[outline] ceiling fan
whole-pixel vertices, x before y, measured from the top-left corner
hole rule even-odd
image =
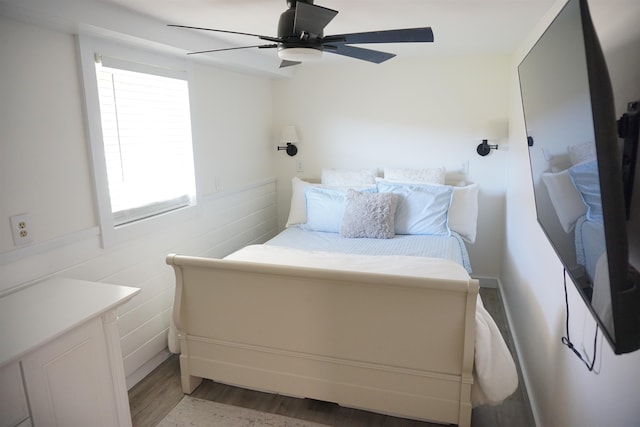
[[[277,48],[278,55],[281,60],[280,68],[299,64],[305,61],[319,58],[323,52],[328,52],[374,63],[381,63],[394,57],[395,54],[352,46],[354,44],[391,43],[422,42],[434,42],[433,33],[430,27],[364,32],[324,36],[323,31],[327,24],[337,15],[338,11],[312,4],[314,0],[286,0],[288,9],[280,15],[278,26],[277,37],[225,30],[169,24],[169,26],[183,28],[253,36],[273,43],[267,44],[216,49],[188,53],[197,54],[251,48],[265,49],[270,48]]]

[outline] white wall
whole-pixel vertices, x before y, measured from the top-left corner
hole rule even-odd
[[[292,79],[279,81],[196,65],[194,82],[198,87],[194,123],[197,184],[201,197],[199,207],[160,219],[132,241],[106,251],[99,246],[74,40],[70,34],[0,17],[0,258],[0,293],[55,274],[143,287],[143,292],[122,309],[119,323],[129,384],[139,379],[164,357],[165,336],[172,296],[173,274],[164,263],[164,255],[170,251],[219,256],[247,242],[263,240],[276,230],[276,184],[267,178],[277,175],[280,228],[286,220],[291,176],[318,177],[322,167],[446,166],[452,172],[468,162],[468,180],[481,184],[481,219],[477,243],[469,247],[476,276],[501,277],[503,292],[541,426],[635,425],[640,418],[637,397],[640,393],[640,353],[614,357],[606,342],[600,342],[599,374],[590,374],[560,342],[564,325],[562,268],[536,222],[520,98],[515,67],[546,22],[513,59],[500,57],[433,58],[422,60],[395,59],[379,66],[360,62],[332,67],[298,67]],[[639,68],[624,73],[628,64],[639,65],[638,54],[621,35],[637,23],[637,1],[618,0],[597,5],[601,10],[593,18],[617,16],[609,11],[622,3],[635,9],[606,29],[613,34],[606,58],[611,61],[616,94],[629,93],[617,103],[621,113],[627,100],[640,98]],[[30,212],[35,242],[26,248],[13,248],[9,228],[9,215]],[[475,153],[476,144],[509,118],[509,151],[495,151],[483,159]],[[295,159],[274,151],[280,126],[295,124],[301,137],[300,153]],[[593,323],[575,292],[571,292],[573,338],[590,340]],[[304,172],[296,173],[296,160],[303,160]]]
[[[501,288],[527,380],[527,388],[540,426],[630,426],[637,426],[640,421],[640,407],[637,402],[640,391],[640,351],[627,355],[615,356],[606,340],[599,339],[595,373],[589,373],[583,364],[559,341],[564,334],[565,309],[563,287],[563,268],[536,221],[534,199],[531,182],[524,124],[516,68],[520,61],[565,2],[560,0],[549,14],[515,55],[511,68],[510,133],[510,148],[507,165],[507,181],[506,225]],[[624,25],[624,21],[637,22],[640,15],[637,2],[619,1],[591,3],[592,16],[599,32],[614,84],[617,109],[622,112],[627,101],[640,98],[639,80],[640,62],[636,25]],[[578,349],[586,347],[590,356],[595,322],[569,281],[570,326],[571,336]]]
[[[508,108],[508,80],[509,58],[501,56],[478,57],[434,58],[411,60],[398,57],[379,65],[354,60],[347,64],[325,66],[321,64],[299,65],[292,79],[275,81],[274,123],[278,125],[295,125],[301,139],[298,156],[290,158],[280,151],[277,158],[278,184],[284,191],[279,196],[279,226],[284,226],[288,211],[290,180],[293,175],[318,179],[322,168],[350,168],[419,167],[445,166],[449,172],[458,172],[464,164],[468,164],[468,181],[480,183],[480,218],[477,242],[469,247],[474,276],[498,277],[504,218],[504,170],[508,151],[498,150],[483,158],[476,154],[476,146],[491,133],[506,139]],[[303,161],[304,172],[296,173],[296,161]]]
[[[145,222],[145,226],[131,226],[134,237],[106,250],[100,246],[87,141],[85,136],[84,105],[74,36],[69,33],[0,16],[0,190],[0,295],[50,276],[60,276],[140,287],[143,291],[119,310],[119,326],[128,385],[135,383],[166,357],[166,335],[173,297],[174,272],[163,262],[169,252],[216,256],[222,256],[248,243],[266,240],[277,231],[276,188],[271,148],[271,85],[269,79],[194,64],[192,83],[195,87],[192,113],[198,206],[176,212]],[[8,217],[23,212],[30,213],[33,243],[23,247],[13,247]]]

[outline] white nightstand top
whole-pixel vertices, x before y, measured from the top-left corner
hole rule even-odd
[[[140,291],[139,288],[64,278],[54,278],[33,285],[0,299],[0,366],[18,359],[34,349],[91,319],[101,315],[126,302]]]

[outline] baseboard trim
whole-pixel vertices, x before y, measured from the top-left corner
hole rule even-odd
[[[498,289],[500,286],[500,279],[496,277],[482,276],[476,276],[472,275],[473,278],[478,280],[481,288],[493,288]]]
[[[502,304],[509,327],[519,362],[520,361],[519,365],[525,385],[526,398],[528,399],[531,410],[533,416],[533,420],[536,426],[540,426],[542,425],[540,420],[537,403],[532,397],[528,390],[530,390],[531,384],[530,377],[525,365],[521,362],[523,361],[522,355],[523,353],[518,336],[512,326],[514,324],[510,309],[507,304],[502,292],[503,286],[502,282],[498,278],[498,294]]]
[[[165,348],[158,353],[131,374],[126,378],[127,390],[129,390],[148,375],[155,369],[172,355],[167,348]]]

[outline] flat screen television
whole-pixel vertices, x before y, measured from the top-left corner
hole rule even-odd
[[[638,138],[637,103],[629,102],[629,112],[617,121],[613,93],[606,62],[591,19],[587,0],[569,0],[520,64],[518,68],[538,221],[565,268],[616,354],[628,353],[640,349],[640,227],[640,184],[634,185]]]

